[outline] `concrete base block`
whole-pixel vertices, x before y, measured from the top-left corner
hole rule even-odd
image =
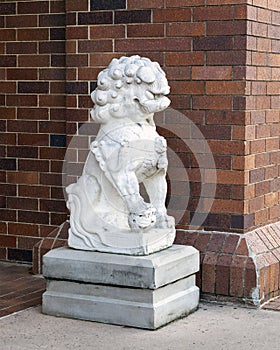
[[[47,253],[44,259],[43,271],[47,282],[47,290],[43,296],[43,312],[50,315],[81,319],[128,326],[151,329],[156,329],[176,319],[187,315],[197,309],[199,300],[199,290],[195,285],[195,274],[198,270],[199,254],[193,247],[174,246],[161,252],[142,257],[138,257],[92,252],[75,251],[69,248],[60,248]],[[73,271],[81,270],[81,256],[83,256],[82,263],[87,266],[86,270],[89,275],[79,274],[73,275]],[[66,259],[62,259],[63,255],[68,257],[70,253],[72,257],[71,262]],[[101,261],[103,266],[101,275],[100,266]],[[116,270],[113,274],[112,265]],[[63,268],[63,273],[58,271]]]

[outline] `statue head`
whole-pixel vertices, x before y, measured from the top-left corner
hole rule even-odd
[[[155,112],[161,111],[169,107],[170,101],[166,96],[170,90],[165,74],[157,62],[153,62],[149,59],[136,55],[129,57],[122,57],[119,59],[113,59],[107,68],[99,73],[97,83],[97,88],[91,93],[91,97],[95,105],[91,112],[93,120],[100,123],[106,123],[115,118],[128,118],[136,122],[151,118]]]

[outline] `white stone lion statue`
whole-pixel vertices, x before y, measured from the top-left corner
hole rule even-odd
[[[75,184],[69,185],[66,189],[68,197],[67,205],[70,211],[70,226],[68,243],[70,247],[78,249],[135,255],[146,255],[171,246],[175,237],[175,226],[173,217],[167,215],[165,204],[167,188],[166,179],[167,163],[165,139],[157,133],[153,118],[154,113],[166,109],[171,102],[166,96],[170,90],[165,74],[158,64],[149,59],[138,56],[114,58],[107,68],[100,72],[98,76],[97,87],[90,95],[95,105],[91,112],[92,119],[101,125],[95,141],[91,143],[89,155],[84,166],[83,174]],[[145,202],[140,192],[140,183],[142,183],[150,200]]]

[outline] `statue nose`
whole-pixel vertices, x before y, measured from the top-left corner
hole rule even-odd
[[[160,110],[166,109],[170,104],[171,103],[170,99],[164,96],[161,100],[160,105]]]
[[[170,86],[165,86],[162,90],[162,94],[164,95],[168,95],[170,92]]]

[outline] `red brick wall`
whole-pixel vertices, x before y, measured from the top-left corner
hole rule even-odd
[[[280,34],[280,1],[253,1],[253,5],[247,8],[248,23],[247,52],[247,69],[246,106],[247,112],[245,137],[248,141],[246,147],[245,170],[247,177],[245,212],[252,217],[252,224],[256,226],[279,220],[280,213],[279,190],[280,186],[279,177],[280,146],[279,142],[280,128]]]
[[[65,122],[65,8],[63,0],[51,1],[1,1],[0,6],[1,17],[0,22],[0,124],[1,128],[0,147],[1,158],[0,163],[0,200],[1,204],[0,217],[0,259],[31,261],[33,245],[46,236],[58,225],[66,219],[64,202],[61,190],[61,167],[66,145]]]
[[[241,231],[250,226],[244,218],[244,170],[240,169],[239,158],[243,159],[245,151],[244,139],[240,138],[245,125],[245,96],[246,80],[245,76],[246,56],[246,5],[240,5],[238,1],[221,1],[210,1],[206,8],[203,1],[157,1],[145,1],[139,2],[128,0],[126,9],[124,1],[117,1],[112,8],[112,1],[103,2],[91,1],[91,13],[88,12],[88,0],[77,2],[71,1],[67,2],[67,28],[66,32],[67,68],[67,134],[75,133],[80,123],[88,120],[88,108],[92,105],[88,95],[95,82],[98,72],[108,64],[113,57],[136,54],[144,55],[159,62],[166,72],[171,86],[171,107],[184,114],[198,126],[209,143],[216,162],[218,179],[217,194],[213,207],[204,224],[206,230]],[[185,203],[183,190],[173,193],[169,206],[170,214],[180,218],[180,228],[188,228],[194,213],[204,215],[204,209],[211,199],[205,197],[199,211],[197,206],[201,193],[201,181],[209,182],[205,187],[213,188],[211,172],[202,180],[195,160],[187,149],[178,147],[178,143],[171,139],[169,145],[178,152],[187,169],[191,187],[189,204],[186,211],[179,203]],[[197,144],[201,142],[196,135],[187,132],[188,124],[182,126],[186,131],[185,137],[192,137]]]

